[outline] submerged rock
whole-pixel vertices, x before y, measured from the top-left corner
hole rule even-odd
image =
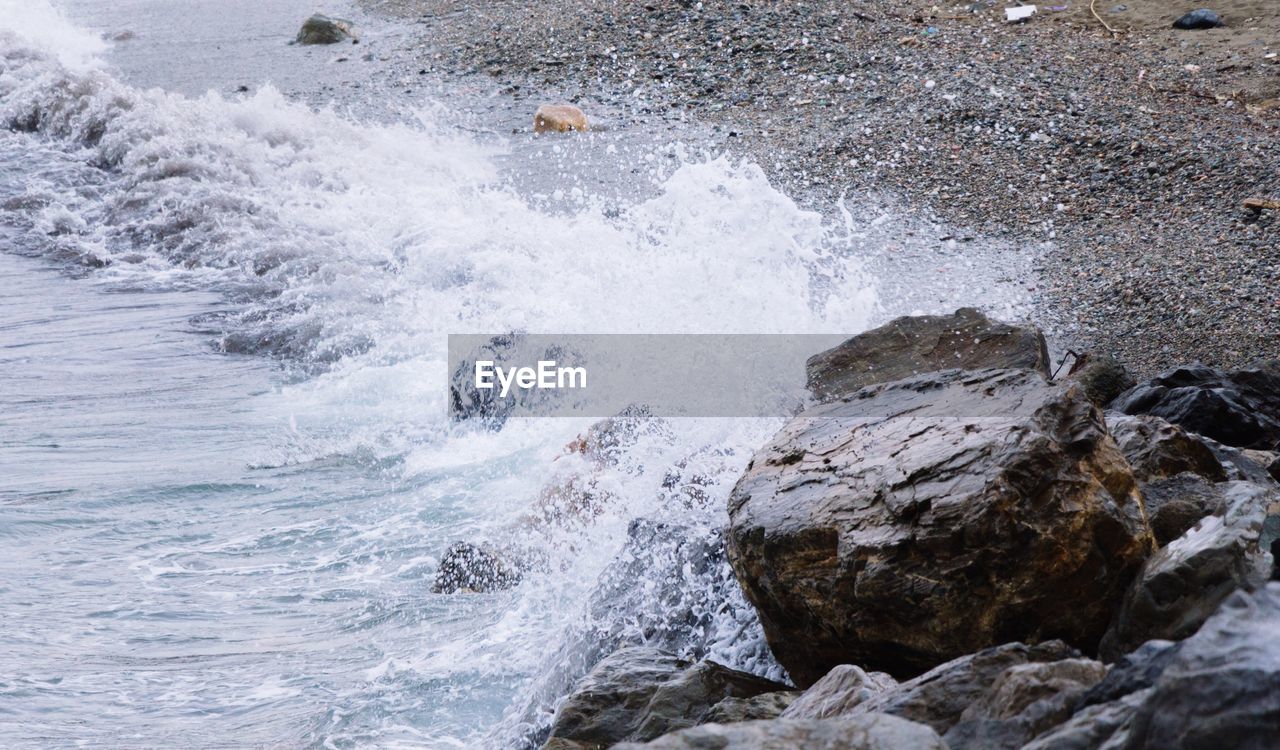
[[[757,456],[730,496],[728,553],[739,581],[757,609],[775,655],[800,686],[810,685],[836,665],[849,663],[910,677],[958,656],[1012,640],[1038,641],[1059,638],[1092,652],[1108,626],[1112,609],[1154,545],[1130,466],[1106,432],[1100,413],[1076,387],[1049,384],[1038,374],[1024,369],[974,372],[949,371],[871,387],[841,401],[817,407],[792,420]]]
[[[911,316],[898,318],[885,325],[853,337],[836,347],[813,356],[806,362],[808,389],[822,402],[851,394],[866,386],[898,380],[928,372],[951,369],[1024,368],[1048,376],[1049,357],[1043,335],[1035,328],[1015,326],[992,320],[976,309],[964,308],[949,316]]]
[[[352,38],[352,27],[349,21],[331,18],[321,14],[314,14],[304,22],[296,38],[296,43],[305,45],[332,44]]]
[[[574,131],[583,132],[590,130],[588,121],[581,109],[571,105],[542,105],[536,110],[534,118],[534,133],[557,132],[570,132]]]
[[[1268,363],[1244,370],[1228,371],[1197,365],[1171,370],[1124,393],[1110,407],[1128,414],[1152,414],[1178,425],[1188,431],[1211,438],[1229,446],[1274,451],[1280,444],[1280,366]]]
[[[645,744],[626,743],[615,746],[613,750],[788,750],[916,750],[947,750],[947,746],[933,730],[919,724],[883,714],[868,714],[860,716],[835,719],[780,719],[768,721],[753,721],[728,725],[710,724],[674,733]]]
[[[726,698],[747,698],[788,689],[785,685],[709,661],[692,664],[660,650],[647,647],[630,647],[619,650],[599,663],[560,705],[554,718],[549,739],[562,739],[605,746],[627,741],[647,741],[668,733],[703,723],[713,707]]]
[[[464,542],[455,542],[446,551],[441,560],[432,590],[436,593],[485,593],[512,588],[522,582],[521,566],[510,556],[491,546],[482,546]]]
[[[1272,574],[1272,560],[1269,551],[1271,539],[1263,536],[1270,506],[1280,505],[1280,494],[1268,488],[1238,481],[1222,487],[1225,512],[1204,518],[1182,536],[1170,543],[1147,560],[1126,596],[1119,612],[1102,643],[1103,655],[1113,659],[1152,639],[1178,640],[1192,635],[1230,594],[1239,589],[1252,590],[1264,585]]]
[[[1181,30],[1202,30],[1222,27],[1224,23],[1218,14],[1208,8],[1191,11],[1178,18],[1173,24],[1173,28]]]

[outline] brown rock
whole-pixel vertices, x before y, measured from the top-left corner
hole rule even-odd
[[[541,105],[534,115],[534,133],[577,131],[582,132],[590,130],[588,121],[581,109],[571,105]]]
[[[1214,482],[1224,481],[1228,478],[1221,463],[1207,444],[1197,437],[1189,434],[1181,428],[1158,417],[1146,415],[1130,416],[1110,411],[1105,417],[1111,434],[1130,463],[1137,478],[1144,482],[1170,477],[1186,472],[1194,473]]]
[[[836,347],[813,356],[806,363],[809,390],[822,402],[851,394],[863,387],[910,377],[923,373],[949,369],[1024,368],[1048,376],[1049,357],[1043,335],[1034,328],[1015,326],[992,320],[976,309],[964,308],[949,316],[919,316],[898,318],[881,327],[855,336]]]
[[[1105,430],[1100,413],[1076,387],[1049,384],[1038,374],[1025,370],[990,370],[979,372],[949,371],[866,388],[854,396],[810,410],[791,421],[754,460],[731,494],[727,550],[737,578],[757,609],[774,654],[800,686],[809,686],[838,664],[852,663],[907,678],[963,654],[1014,640],[1033,642],[1059,638],[1092,653],[1106,629],[1112,609],[1154,545],[1130,466]]]

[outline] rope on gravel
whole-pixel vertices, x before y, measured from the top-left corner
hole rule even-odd
[[[1091,0],[1090,5],[1090,11],[1095,18],[1100,22],[1105,29],[1113,35],[1118,35],[1120,31],[1112,27],[1100,16],[1096,10],[1096,4],[1097,0]]]

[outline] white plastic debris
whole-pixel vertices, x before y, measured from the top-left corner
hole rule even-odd
[[[1037,6],[1033,5],[1022,5],[1005,9],[1007,22],[1016,22],[1023,21],[1031,17],[1037,10]]]

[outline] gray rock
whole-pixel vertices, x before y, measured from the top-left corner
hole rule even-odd
[[[692,664],[660,650],[638,646],[621,649],[600,662],[561,703],[554,718],[549,739],[563,739],[606,746],[625,741],[647,741],[668,733],[703,723],[713,707],[727,697],[746,698],[787,689],[785,685],[708,661]]]
[[[1044,337],[1037,329],[995,322],[973,308],[963,308],[950,316],[919,316],[898,318],[881,327],[858,335],[831,349],[813,356],[807,362],[808,388],[819,400],[826,401],[849,395],[866,386],[897,380],[928,372],[951,369],[1023,368],[1036,371],[1047,377],[1049,360]]]
[[[1263,533],[1269,506],[1280,500],[1280,495],[1269,488],[1236,481],[1222,486],[1226,507],[1224,514],[1208,516],[1183,535],[1155,553],[1145,564],[1126,596],[1119,612],[1103,640],[1101,651],[1106,658],[1117,658],[1150,639],[1179,640],[1192,635],[1230,594],[1238,589],[1253,590],[1271,578],[1272,562],[1268,545],[1263,545]]]
[[[1078,711],[1068,720],[1042,734],[1034,740],[1023,746],[1022,750],[1122,750],[1127,747],[1130,726],[1139,708],[1154,690],[1147,689],[1123,697],[1113,702],[1088,706]]]
[[[782,713],[785,718],[821,719],[850,714],[855,707],[872,696],[897,687],[898,683],[890,675],[878,672],[868,673],[855,665],[839,665],[809,688]]]
[[[1228,446],[1209,438],[1202,438],[1222,464],[1228,480],[1243,481],[1266,485],[1277,481],[1272,475],[1266,464],[1259,462],[1258,456],[1262,455],[1259,451],[1244,450]]]
[[[993,750],[1000,748],[1015,750],[1039,734],[1070,718],[1079,697],[1103,678],[1108,670],[1098,661],[1076,658],[1044,663],[1031,663],[1012,666],[999,675],[987,691],[965,709],[959,722],[948,731],[945,738],[951,750]]]
[[[485,593],[512,588],[522,581],[522,572],[519,564],[509,555],[491,546],[484,546],[463,542],[455,542],[446,551],[441,560],[432,590],[436,593]]]
[[[1081,654],[1060,641],[1050,641],[1032,646],[1017,643],[998,646],[959,658],[938,667],[895,688],[871,695],[854,707],[853,713],[887,713],[927,725],[943,735],[960,721],[965,711],[989,691],[999,676],[1014,666],[1078,658]]]
[[[1109,431],[1130,463],[1137,478],[1144,482],[1165,478],[1188,472],[1202,476],[1211,481],[1223,481],[1227,479],[1226,472],[1210,447],[1200,439],[1187,433],[1179,427],[1155,416],[1129,416],[1117,411],[1106,414]]]
[[[966,653],[1013,640],[1037,641],[1060,638],[1089,651],[1095,649],[1123,592],[1154,545],[1129,464],[1106,432],[1099,412],[1076,387],[1051,384],[1027,370],[989,370],[977,372],[948,371],[866,388],[854,396],[810,410],[791,421],[753,461],[730,495],[728,553],[738,580],[757,609],[774,654],[800,686],[811,685],[836,665],[853,663],[906,678]]]
[[[1150,414],[1161,417],[1191,432],[1211,438],[1231,447],[1275,450],[1280,444],[1280,370],[1268,363],[1253,368],[1235,371],[1225,371],[1198,365],[1171,370],[1122,394],[1110,407],[1128,414]]]
[[[749,698],[728,697],[719,702],[703,717],[706,723],[726,724],[757,720],[778,718],[800,694],[797,690],[784,691],[765,693]]]
[[[1225,512],[1226,501],[1221,487],[1196,474],[1187,473],[1142,484],[1142,491],[1150,524],[1158,544],[1163,547],[1181,536],[1207,516]]]
[[[1182,750],[1268,750],[1275,747],[1280,733],[1280,646],[1275,635],[1280,631],[1280,584],[1271,584],[1254,593],[1236,592],[1194,636],[1188,638],[1138,708],[1131,725],[1126,748],[1178,748]]]
[[[1122,393],[1135,386],[1136,383],[1124,365],[1114,358],[1106,355],[1086,354],[1073,365],[1067,378],[1078,383],[1088,398],[1098,406],[1103,407]]]
[[[1181,30],[1203,30],[1221,27],[1224,24],[1219,15],[1208,8],[1191,11],[1178,18],[1173,24],[1173,28]]]
[[[1181,646],[1180,642],[1153,640],[1145,643],[1137,649],[1115,661],[1110,667],[1105,677],[1097,684],[1084,693],[1079,704],[1081,708],[1120,700],[1126,696],[1151,687],[1177,654]]]
[[[349,21],[330,18],[321,14],[314,14],[304,22],[296,38],[296,42],[303,45],[332,44],[352,38],[352,28]]]
[[[939,736],[927,727],[892,716],[877,714],[835,719],[782,719],[725,725],[711,724],[681,731],[642,745],[629,743],[617,745],[614,750],[773,750],[947,750],[947,746]]]

